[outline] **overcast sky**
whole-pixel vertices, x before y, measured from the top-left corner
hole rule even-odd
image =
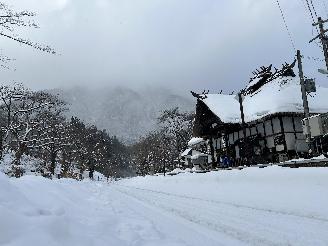
[[[2,53],[16,59],[9,70],[1,70],[1,80],[6,81],[20,81],[34,89],[79,85],[101,86],[116,85],[136,86],[141,85],[160,85],[187,91],[209,89],[213,92],[223,90],[227,92],[239,89],[247,83],[253,70],[259,66],[273,64],[278,66],[286,61],[292,61],[295,54],[285,29],[275,0],[91,0],[5,0],[16,10],[34,10],[37,14],[36,19],[41,29],[17,30],[19,35],[52,46],[60,55],[49,55],[1,38],[0,42]],[[291,32],[297,48],[301,49],[305,56],[309,56],[323,58],[318,46],[308,43],[314,34],[309,15],[306,12],[301,0],[280,0]],[[317,73],[317,68],[324,67],[324,63],[305,58],[304,62],[306,74],[317,77],[320,84],[325,84],[326,77]],[[313,0],[319,14],[326,18],[328,1],[324,0]]]

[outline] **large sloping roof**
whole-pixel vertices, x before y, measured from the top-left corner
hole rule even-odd
[[[246,95],[243,104],[244,107],[245,121],[249,122],[257,120],[269,115],[277,113],[300,113],[304,112],[302,99],[300,82],[298,78],[288,77],[282,77],[264,85],[257,91],[251,95]],[[201,99],[215,115],[219,117],[222,122],[227,123],[239,123],[241,122],[239,102],[236,99],[236,95],[211,94],[207,94],[205,99]],[[317,92],[308,97],[310,112],[313,113],[323,113],[328,112],[328,88],[317,86]]]

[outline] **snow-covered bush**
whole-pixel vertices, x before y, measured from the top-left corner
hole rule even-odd
[[[32,157],[24,154],[21,158],[19,165],[15,165],[15,154],[17,154],[13,151],[8,151],[7,153],[3,154],[3,156],[0,162],[0,171],[8,175],[9,176],[16,176],[17,171],[18,171],[23,175],[29,175],[46,176],[47,172],[47,168],[43,161],[37,158]]]

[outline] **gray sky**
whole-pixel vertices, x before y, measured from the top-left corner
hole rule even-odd
[[[17,59],[10,70],[1,70],[2,81],[20,81],[34,89],[79,85],[101,86],[120,85],[134,86],[143,85],[159,85],[184,91],[210,89],[213,93],[222,89],[227,92],[240,88],[246,84],[255,68],[262,65],[279,65],[286,61],[292,61],[294,53],[285,29],[275,0],[91,0],[5,0],[17,10],[34,10],[38,15],[36,19],[41,28],[36,30],[31,29],[17,31],[21,36],[50,45],[55,48],[60,55],[49,55],[1,38],[0,43],[3,53]],[[308,43],[315,33],[301,0],[279,0],[285,12],[288,24],[297,48],[301,49],[305,56],[322,57],[318,46]],[[317,77],[319,84],[325,84],[327,78],[317,73],[316,68],[323,67],[325,63],[304,59],[306,74]],[[328,2],[324,0],[314,0],[318,13],[326,19]]]

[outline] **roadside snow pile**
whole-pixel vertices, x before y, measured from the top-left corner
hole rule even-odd
[[[41,172],[43,164],[41,160],[36,158],[30,157],[32,156],[23,155],[21,158],[21,164],[19,167],[24,173],[24,175],[41,175]],[[2,159],[0,162],[0,172],[10,175],[13,175],[13,165],[15,158],[15,153],[13,152],[9,152],[4,154]]]
[[[28,176],[18,179],[10,179],[0,172],[0,245],[73,245],[76,243],[74,234],[78,235],[80,231],[71,229],[72,217],[68,215],[68,211],[79,211],[79,203],[75,203],[81,199],[81,194],[70,192],[69,186],[64,184],[59,184],[55,185],[54,181],[48,180],[44,178],[32,176]],[[80,229],[84,230],[82,224]],[[81,238],[84,238],[82,233]],[[78,221],[74,221],[76,224]]]
[[[175,169],[167,173],[167,174],[171,175],[169,174],[174,175],[176,175],[182,173],[190,172],[193,170],[189,168],[184,169],[176,168]]]
[[[94,171],[93,175],[93,179],[97,181],[107,181],[107,179],[102,173],[95,171]],[[84,171],[82,175],[82,178],[85,179],[89,179],[89,171]]]
[[[113,231],[116,227],[119,220],[110,207],[106,207],[98,192],[98,186],[102,184],[98,182],[85,181],[81,182],[69,179],[51,180],[42,177],[30,176],[25,176],[19,179],[9,178],[0,172],[0,245],[21,246],[29,245],[38,246],[64,246],[115,245],[127,245],[117,237],[117,232]],[[104,183],[102,187],[108,189],[108,185]]]
[[[309,161],[312,162],[317,162],[328,161],[328,158],[326,157],[322,154],[322,155],[308,159],[303,158],[293,159],[283,162],[286,164],[301,163],[308,163]]]
[[[57,176],[72,178],[77,179],[81,179],[80,174],[80,169],[75,165],[71,164],[68,169],[69,170],[64,170],[64,167],[58,162],[56,162],[55,170],[54,171],[54,175],[51,174],[51,170],[50,163],[32,156],[26,155],[22,155],[20,161],[20,165],[14,165],[15,161],[15,151],[10,151],[2,155],[0,162],[0,173],[3,173],[11,177],[15,177],[15,169],[20,169],[20,176],[32,175],[37,176],[41,176],[50,178],[55,179],[59,177]],[[106,180],[104,176],[98,172],[94,172],[94,179],[101,181],[102,180]],[[89,178],[88,171],[85,171],[81,178]]]

